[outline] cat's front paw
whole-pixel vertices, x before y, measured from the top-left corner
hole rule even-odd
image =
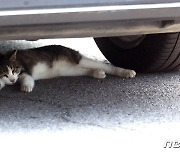
[[[0,91],[5,85],[5,83],[1,81],[0,82]]]
[[[0,83],[0,91],[3,87]]]
[[[22,84],[21,87],[21,91],[26,92],[32,92],[34,86],[26,84]]]

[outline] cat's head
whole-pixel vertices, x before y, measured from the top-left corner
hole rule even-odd
[[[0,58],[0,79],[4,81],[5,84],[10,85],[15,84],[18,79],[18,77],[21,71],[21,68],[19,64],[16,59],[16,55],[17,51],[12,52],[14,53],[10,53],[5,55],[1,55]]]

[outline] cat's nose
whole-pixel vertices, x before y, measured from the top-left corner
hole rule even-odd
[[[10,79],[10,82],[15,83],[16,80],[14,79]]]

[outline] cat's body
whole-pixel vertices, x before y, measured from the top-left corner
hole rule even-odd
[[[48,46],[37,48],[25,50],[18,50],[12,54],[8,54],[0,57],[0,89],[6,85],[14,84],[18,79],[21,84],[21,90],[25,92],[31,92],[34,87],[34,81],[36,80],[53,78],[61,76],[91,76],[97,78],[105,78],[107,74],[115,75],[123,77],[130,78],[134,77],[137,74],[133,70],[129,70],[113,66],[109,64],[106,64],[86,58],[76,51],[62,46],[52,45],[54,46]]]

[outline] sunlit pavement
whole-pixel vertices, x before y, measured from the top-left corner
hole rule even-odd
[[[38,81],[33,92],[28,94],[20,92],[19,85],[7,87],[0,92],[0,146],[2,154],[13,153],[24,153],[28,154],[37,153],[50,153],[54,154],[75,153],[81,154],[96,153],[110,154],[131,153],[179,153],[180,148],[180,83],[179,72],[168,72],[170,73],[142,74],[137,74],[137,77],[133,79],[123,79],[118,77],[108,76],[105,80],[100,80],[87,77],[63,77],[55,79]],[[84,39],[39,40],[35,42],[17,41],[7,41],[0,44],[1,51],[6,51],[12,49],[28,48],[52,44],[59,44],[67,46],[80,51],[81,53],[93,58],[104,60],[103,56],[100,52],[91,38]]]

